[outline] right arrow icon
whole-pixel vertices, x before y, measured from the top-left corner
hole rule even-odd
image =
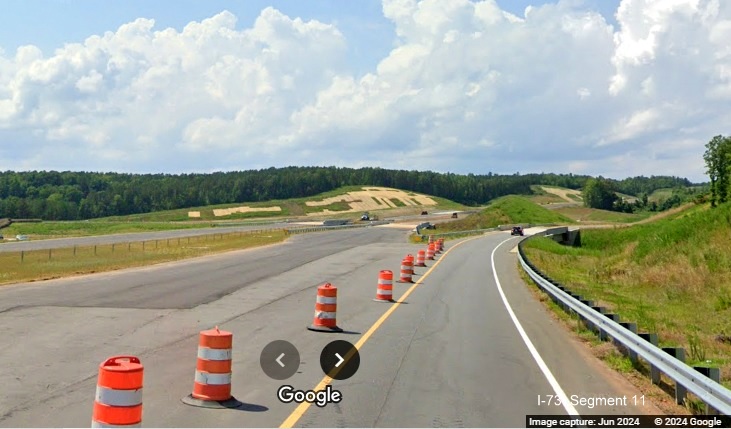
[[[343,340],[335,340],[326,345],[323,349],[320,355],[320,365],[325,375],[337,380],[344,380],[349,378],[355,374],[359,367],[360,363],[360,355],[357,348],[352,344]]]

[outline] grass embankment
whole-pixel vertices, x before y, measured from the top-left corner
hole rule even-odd
[[[582,248],[565,247],[545,238],[532,239],[525,245],[527,256],[540,269],[575,292],[604,306],[621,315],[623,321],[637,322],[640,331],[658,333],[661,346],[685,347],[689,364],[702,364],[721,367],[723,384],[731,387],[731,285],[728,281],[731,275],[731,203],[712,210],[705,206],[700,206],[668,216],[655,222],[623,228],[582,231]]]
[[[578,222],[589,223],[630,223],[649,218],[658,213],[646,211],[634,213],[627,213],[604,210],[588,208],[579,206],[580,207],[564,207],[555,209],[555,211]]]
[[[69,248],[18,252],[0,252],[0,285],[28,281],[46,280],[74,275],[116,270],[178,260],[234,250],[250,248],[280,242],[286,238],[285,231],[277,230],[248,231],[181,238],[177,238],[91,246],[81,246]]]
[[[0,230],[0,234],[8,238],[18,235],[28,235],[30,239],[48,239],[66,237],[76,237],[124,233],[147,232],[210,227],[212,223],[180,223],[158,222],[78,221],[48,221],[36,223],[14,223],[7,227]]]
[[[536,204],[526,197],[514,196],[507,196],[496,199],[487,207],[478,213],[471,215],[459,220],[437,224],[439,232],[446,232],[492,228],[499,225],[516,224],[520,223],[527,224],[574,223],[571,219],[555,211],[549,210]]]

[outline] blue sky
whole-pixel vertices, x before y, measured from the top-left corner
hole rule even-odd
[[[263,9],[272,6],[288,15],[306,20],[315,19],[328,23],[335,23],[350,42],[349,61],[361,72],[371,69],[393,48],[394,25],[383,16],[381,2],[377,0],[249,0],[242,1],[200,0],[158,1],[140,0],[4,0],[0,10],[0,48],[13,53],[18,46],[31,44],[37,46],[47,54],[67,43],[82,42],[90,35],[116,30],[119,26],[141,17],[154,19],[157,31],[169,27],[180,30],[191,21],[199,21],[227,9],[238,17],[238,28],[250,27]],[[610,24],[617,25],[614,16],[619,0],[582,0],[578,4],[601,13]],[[499,0],[498,4],[505,10],[522,17],[527,5],[538,6],[549,2],[526,0]]]
[[[731,113],[731,26],[731,6],[715,0],[564,0],[557,2],[534,2],[527,0],[320,0],[174,1],[4,0],[0,10],[0,169],[57,169],[150,172],[211,171],[297,165],[373,166],[467,173],[552,172],[602,175],[619,178],[636,175],[675,174],[704,181],[703,146],[713,135],[726,134]],[[153,29],[144,21],[137,18],[155,19]],[[535,7],[526,19],[524,12],[528,6]]]
[[[393,43],[393,25],[383,17],[380,0],[341,1],[333,0],[247,0],[243,1],[197,0],[161,1],[145,0],[4,0],[0,10],[0,47],[12,53],[18,46],[32,44],[49,53],[69,42],[82,42],[90,35],[116,30],[120,25],[142,18],[154,18],[157,31],[170,27],[180,30],[191,21],[200,21],[227,9],[238,18],[238,28],[250,27],[263,9],[271,6],[293,17],[300,17],[304,20],[316,19],[328,23],[335,23],[351,43],[353,48],[349,56],[352,63],[362,70],[373,67],[389,51]]]

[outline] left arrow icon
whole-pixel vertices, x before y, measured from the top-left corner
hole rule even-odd
[[[285,380],[297,373],[301,362],[299,353],[292,343],[282,340],[275,340],[266,345],[260,355],[260,364],[262,369],[267,376],[276,380]]]

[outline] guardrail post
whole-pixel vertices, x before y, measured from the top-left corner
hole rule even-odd
[[[607,332],[599,326],[596,326],[595,329],[599,333],[599,337],[601,341],[607,341],[608,337]],[[601,314],[605,314],[607,310],[606,307],[602,306],[592,306],[592,309],[597,312]]]
[[[596,330],[594,324],[592,323],[587,319],[585,319],[584,322],[585,325],[590,331],[595,332]],[[593,307],[594,303],[592,300],[586,300],[582,299],[581,302],[585,305],[589,307]]]
[[[684,363],[685,363],[685,352],[684,348],[674,347],[663,347],[662,350],[677,359]],[[687,393],[687,390],[685,386],[683,386],[676,382],[675,391],[675,395],[676,403],[680,405],[684,405]]]
[[[720,369],[712,367],[704,367],[694,366],[694,369],[702,374],[707,377],[720,384]],[[719,414],[717,410],[705,403],[705,415],[717,415]]]
[[[633,322],[620,322],[620,325],[627,329],[631,332],[637,334],[637,324]],[[628,355],[631,361],[636,364],[637,362],[637,353],[631,350],[632,349],[627,349]]]
[[[659,370],[654,365],[650,364],[650,375],[652,383],[656,385],[660,384],[660,377],[661,375]],[[645,340],[649,342],[653,345],[657,347],[658,345],[658,335],[655,333],[639,333],[638,335]]]
[[[605,313],[604,316],[614,321],[615,322],[620,323],[620,317],[618,314],[612,313]],[[613,338],[612,337],[613,342],[615,345],[619,345],[619,343]],[[608,340],[608,336],[605,336],[606,340]]]

